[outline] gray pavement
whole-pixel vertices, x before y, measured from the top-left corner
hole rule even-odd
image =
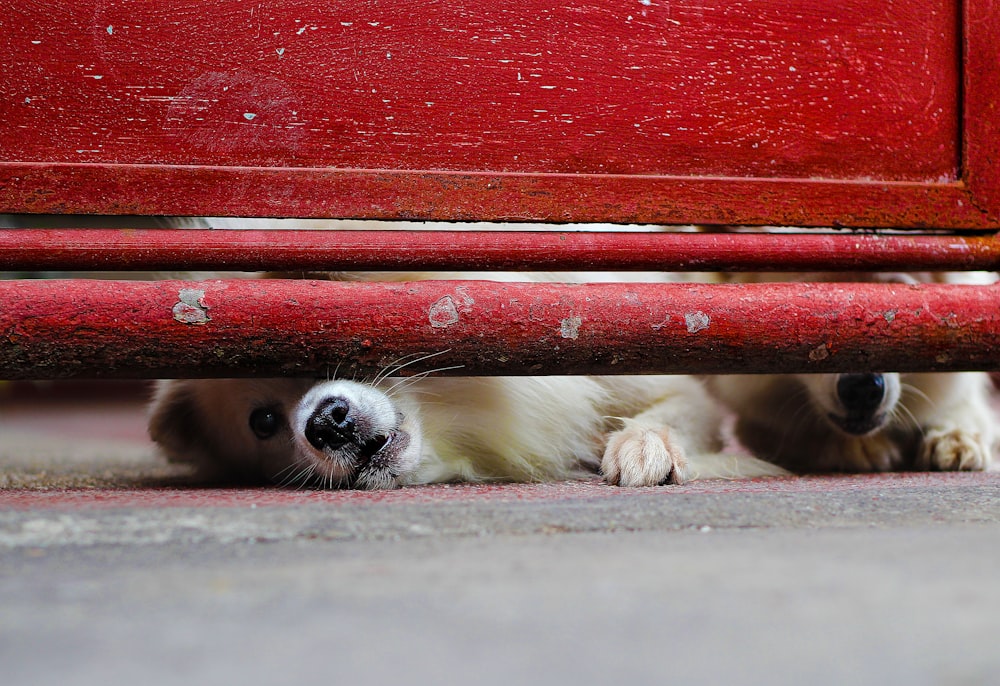
[[[745,482],[716,482],[650,489],[617,489],[594,482],[499,486],[437,486],[375,494],[193,487],[152,458],[137,405],[116,405],[103,426],[87,418],[102,409],[91,404],[86,409],[0,407],[0,585],[0,684],[519,684],[675,683],[802,684],[1000,684],[1000,585],[1000,473],[799,478]]]

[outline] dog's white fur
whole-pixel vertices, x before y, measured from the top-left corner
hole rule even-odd
[[[431,482],[501,480],[532,481],[576,477],[600,469],[609,483],[630,487],[674,483],[694,478],[757,476],[784,472],[771,464],[754,459],[720,454],[722,414],[699,380],[686,376],[414,377],[389,376],[365,382],[351,380],[265,379],[178,380],[161,382],[152,404],[149,433],[170,461],[191,463],[225,475],[258,478],[291,485],[372,488]],[[309,437],[309,421],[330,409],[334,398],[345,421],[350,407],[350,437],[335,433],[333,442]],[[428,278],[426,274],[368,273],[334,275],[340,279],[401,280]],[[250,418],[268,415],[273,434],[260,437]],[[468,278],[471,274],[435,274],[434,278]]]
[[[840,428],[847,413],[837,393],[840,374],[750,375],[717,376],[707,380],[709,390],[737,414],[736,435],[757,456],[797,472],[838,471],[865,472],[907,469],[932,470],[982,470],[988,468],[998,445],[997,419],[990,405],[991,380],[986,373],[888,373],[881,376],[886,392],[872,415],[878,422],[863,435],[853,435]],[[905,282],[989,283],[996,279],[994,274],[975,273],[903,274],[752,274],[728,275],[730,281],[750,282],[784,280],[852,280]]]
[[[502,480],[531,481],[579,477],[601,468],[610,483],[635,486],[675,483],[691,478],[769,474],[779,471],[758,461],[720,455],[719,410],[696,379],[678,376],[598,377],[558,376],[550,377],[390,377],[372,384],[348,380],[256,379],[181,380],[160,382],[153,406],[149,432],[170,460],[190,463],[231,476],[260,478],[291,485],[373,488],[428,482]],[[343,446],[317,447],[306,438],[306,423],[329,398],[344,398],[356,413],[357,439]],[[251,415],[262,407],[279,417],[280,428],[272,435],[259,439],[251,425]],[[359,447],[374,439],[378,451],[368,455]]]
[[[932,470],[982,470],[988,468],[997,444],[996,420],[989,405],[989,377],[980,373],[884,374],[893,397],[884,401],[885,422],[863,435],[849,435],[827,418],[841,412],[835,391],[838,375],[738,375],[709,378],[709,388],[737,414],[736,435],[754,454],[796,472],[840,471],[863,472],[909,469]]]

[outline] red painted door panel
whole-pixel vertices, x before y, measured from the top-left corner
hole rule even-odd
[[[966,16],[949,0],[815,2],[804,0],[758,0],[722,3],[598,0],[556,6],[539,0],[510,3],[239,1],[178,0],[171,2],[21,2],[0,13],[0,45],[7,65],[0,79],[0,210],[566,220],[771,222],[813,224],[996,226],[996,207],[968,196],[969,112],[963,109],[962,90],[984,91],[962,62],[988,61],[996,49],[977,36],[998,24],[993,10],[974,0]],[[993,124],[974,134],[988,147]],[[987,154],[983,176],[994,172]]]

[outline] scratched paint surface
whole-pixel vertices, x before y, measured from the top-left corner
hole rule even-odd
[[[723,3],[599,0],[559,5],[536,0],[517,3],[359,2],[327,4],[300,0],[249,2],[182,0],[164,3],[25,2],[6,7],[0,20],[0,49],[6,57],[0,87],[6,120],[0,128],[0,160],[515,172],[536,173],[655,174],[944,181],[958,178],[958,9],[950,0],[818,3],[807,0],[749,0]]]

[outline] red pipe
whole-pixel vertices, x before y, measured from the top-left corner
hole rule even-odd
[[[1000,370],[1000,286],[799,283],[732,285],[621,283],[582,285],[464,281],[373,283],[285,280],[120,282],[116,281],[0,281],[0,375],[8,379],[81,377],[148,378],[180,376],[327,375],[339,369],[340,375],[363,377],[409,355],[439,353],[406,368],[407,373],[460,365],[452,374],[702,373],[879,370]]]
[[[436,231],[228,230],[0,229],[0,270],[128,270],[161,271],[191,270],[282,271],[398,270],[419,271],[452,270],[625,271],[881,271],[1000,270],[1000,240],[996,236],[816,234],[520,231]]]

